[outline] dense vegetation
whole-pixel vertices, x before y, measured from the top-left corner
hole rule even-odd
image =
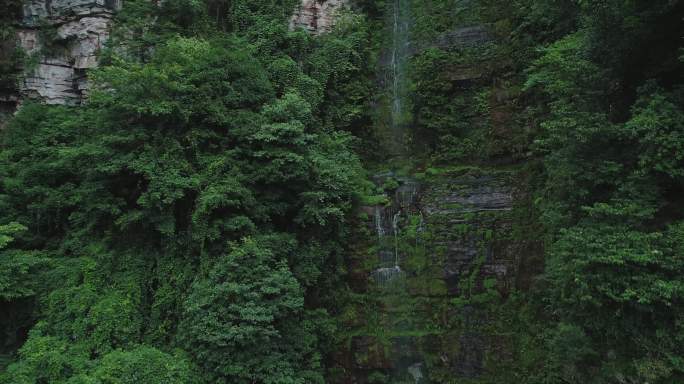
[[[345,80],[361,72],[363,24],[351,17],[343,29],[319,42],[303,32],[289,32],[284,21],[294,4],[275,6],[246,1],[234,4],[218,25],[203,3],[168,0],[161,9],[144,0],[127,2],[102,68],[93,74],[94,88],[87,106],[75,108],[25,104],[2,134],[0,209],[2,213],[0,285],[4,352],[21,345],[16,362],[8,366],[3,380],[15,383],[138,382],[323,383],[323,356],[330,350],[333,330],[330,316],[347,230],[346,217],[363,188],[364,178],[351,135],[343,130],[354,118],[354,95],[339,89],[355,84]],[[142,27],[143,20],[159,16],[152,31]]]
[[[679,382],[684,376],[682,291],[683,287],[682,220],[684,125],[682,64],[679,60],[682,31],[682,3],[663,1],[591,1],[575,2],[551,1],[528,3],[530,11],[521,14],[517,34],[532,36],[538,30],[547,30],[548,36],[541,35],[543,47],[527,67],[524,85],[527,115],[539,123],[533,147],[543,166],[536,205],[547,234],[546,272],[540,283],[547,318],[553,325],[545,324],[549,357],[545,365],[545,382]]]
[[[464,19],[478,17],[488,21],[500,40],[474,50],[468,47],[452,51],[430,48],[416,58],[416,129],[422,137],[433,135],[436,162],[488,162],[502,158],[525,159],[536,214],[542,229],[530,228],[529,236],[545,236],[545,272],[524,300],[533,307],[516,308],[518,325],[533,331],[517,338],[518,360],[507,377],[523,382],[560,383],[675,383],[684,379],[682,312],[682,226],[684,105],[682,97],[683,76],[681,58],[683,4],[669,1],[518,1],[504,4],[494,1],[481,1],[477,15],[451,10]],[[494,86],[448,81],[464,62],[480,63],[493,62]],[[420,34],[429,37],[453,27],[431,18]],[[483,97],[509,99],[495,111],[480,102]],[[429,2],[446,13],[446,2]]]
[[[346,259],[355,227],[356,208],[375,193],[363,169],[385,165],[375,126],[384,114],[376,109],[383,91],[376,80],[388,1],[358,1],[356,11],[345,14],[332,33],[319,37],[288,29],[286,21],[297,1],[213,0],[166,0],[159,6],[145,0],[125,0],[100,68],[91,73],[93,87],[88,104],[77,108],[26,103],[0,133],[0,327],[0,383],[330,383],[330,359],[338,346],[339,314],[347,281]],[[514,167],[525,184],[528,222],[521,236],[543,240],[544,252],[534,282],[510,294],[506,303],[494,299],[502,326],[515,330],[507,340],[513,359],[477,382],[562,383],[676,383],[684,381],[684,80],[682,44],[684,3],[664,0],[531,0],[462,2],[454,0],[412,1],[414,55],[409,63],[412,166],[424,170],[457,165]],[[492,36],[484,43],[449,48],[431,43],[456,27],[486,24]],[[8,40],[18,1],[0,7],[0,41]],[[14,81],[18,52],[0,58],[3,80]]]
[[[684,111],[681,39],[684,8],[679,1],[617,1],[518,0],[510,2],[480,1],[478,7],[460,7],[454,2],[430,1],[416,7],[417,39],[429,40],[460,25],[486,21],[498,39],[475,48],[466,46],[450,50],[430,46],[413,59],[415,135],[432,149],[432,162],[444,164],[463,163],[522,162],[536,223],[527,228],[527,238],[544,237],[546,271],[538,277],[531,291],[522,294],[524,305],[516,304],[520,297],[510,300],[514,319],[503,326],[517,329],[513,342],[516,357],[503,377],[516,382],[553,383],[675,383],[684,380],[683,319],[682,238],[684,182]]]

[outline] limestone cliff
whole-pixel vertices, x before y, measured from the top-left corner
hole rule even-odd
[[[302,0],[295,10],[290,22],[290,26],[292,29],[300,27],[314,34],[319,35],[328,32],[333,28],[336,18],[336,14],[349,2],[346,0]]]
[[[108,38],[112,15],[121,5],[120,0],[29,0],[24,6],[23,15],[17,35],[19,44],[28,55],[34,57],[34,64],[27,68],[25,76],[19,85],[20,97],[40,100],[48,104],[62,104],[73,105],[80,104],[87,90],[86,70],[97,66],[97,54]]]
[[[25,69],[25,75],[18,85],[17,94],[3,97],[3,103],[9,105],[27,99],[39,100],[48,104],[78,105],[83,101],[88,89],[86,70],[97,66],[98,61],[97,54],[108,38],[113,13],[121,7],[121,0],[29,0],[24,4],[22,18],[18,21],[17,36],[18,45],[31,57],[31,65]],[[335,15],[349,2],[345,0],[302,0],[290,20],[290,28],[302,27],[316,35],[330,31],[335,23]]]

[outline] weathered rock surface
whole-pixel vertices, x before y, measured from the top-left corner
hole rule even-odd
[[[17,34],[18,43],[28,54],[36,56],[38,64],[28,69],[24,79],[19,86],[19,97],[39,100],[48,104],[60,104],[75,105],[81,103],[87,91],[86,69],[97,67],[97,53],[108,39],[112,15],[121,5],[120,0],[30,0],[24,5],[21,26]]]
[[[412,42],[409,49],[411,55],[417,54],[428,48],[435,47],[447,50],[470,48],[481,46],[494,40],[492,35],[485,25],[476,25],[474,26],[458,28],[444,33],[438,36],[434,41],[427,43],[420,43]]]
[[[26,2],[24,6],[22,24],[28,27],[39,27],[44,24],[59,24],[69,22],[85,16],[98,15],[102,16],[110,14],[121,7],[121,0],[31,0]]]
[[[337,15],[342,8],[347,5],[348,0],[302,0],[295,10],[290,22],[290,28],[292,29],[300,27],[314,34],[319,35],[331,31],[335,24]]]
[[[426,190],[421,202],[427,223],[435,228],[435,241],[441,243],[445,250],[444,259],[444,276],[449,293],[455,295],[461,294],[461,282],[475,271],[478,275],[475,281],[480,289],[485,278],[494,278],[503,290],[512,286],[517,262],[508,237],[511,225],[508,213],[513,208],[513,191],[505,179],[488,175],[465,175],[457,177],[448,177]]]
[[[354,325],[357,329],[350,341],[350,362],[347,366],[357,383],[370,383],[373,376],[380,374],[391,382],[427,383],[429,377],[474,378],[486,371],[486,356],[500,353],[497,346],[501,342],[485,330],[489,320],[487,311],[469,304],[459,307],[452,305],[454,299],[464,302],[493,288],[505,295],[515,286],[520,254],[512,235],[514,223],[513,208],[515,197],[512,174],[506,171],[465,168],[418,181],[388,173],[376,175],[373,180],[377,186],[396,185],[388,196],[390,204],[366,208],[369,217],[368,230],[372,233],[370,262],[366,264],[370,284],[365,290],[372,304],[356,310],[367,323]],[[393,268],[401,272],[388,277],[386,271]]]
[[[435,42],[435,45],[441,48],[458,48],[479,46],[488,42],[492,41],[492,37],[486,27],[479,25],[477,26],[465,27],[456,29],[440,35]]]

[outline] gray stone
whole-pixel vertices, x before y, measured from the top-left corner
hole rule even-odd
[[[425,215],[425,219],[429,227],[436,228],[434,241],[444,249],[443,277],[450,295],[460,295],[462,279],[469,278],[473,271],[477,271],[476,285],[481,289],[483,280],[487,278],[495,278],[499,287],[509,287],[514,279],[517,262],[510,242],[497,240],[506,236],[510,229],[510,223],[507,214],[512,208],[514,199],[512,190],[505,178],[488,175],[471,175],[467,174],[457,177],[448,177],[427,189],[421,199],[421,208]],[[487,238],[486,233],[492,234],[493,238]]]
[[[47,63],[39,63],[31,74],[24,79],[21,89],[22,93],[25,97],[41,100],[47,104],[69,104],[71,105],[80,103],[80,94],[76,89],[74,85],[75,73],[73,67]]]
[[[290,21],[290,29],[302,28],[314,34],[319,35],[331,31],[335,24],[339,11],[348,4],[348,0],[302,0],[295,10]]]
[[[58,36],[63,40],[69,40],[73,41],[70,45],[69,56],[73,61],[73,68],[93,68],[97,66],[97,53],[103,46],[109,36],[110,19],[105,17],[83,17],[83,18],[69,22],[60,26],[57,31]]]
[[[432,42],[420,44],[412,43],[410,49],[411,54],[417,54],[431,47],[435,47],[447,50],[469,48],[481,46],[494,40],[486,27],[481,24],[476,26],[464,27],[455,29],[447,32],[440,35]]]
[[[88,92],[88,84],[85,70],[98,66],[98,53],[109,37],[112,14],[121,7],[121,0],[29,0],[24,4],[22,26],[17,33],[17,39],[20,46],[29,54],[37,56],[38,66],[28,69],[19,87],[20,98],[30,98],[43,101],[48,104],[62,104],[73,105],[80,104]],[[42,28],[55,28],[54,40],[48,42],[40,40]],[[44,49],[48,43],[53,47],[49,50]]]
[[[121,8],[121,0],[29,0],[24,4],[23,13],[23,25],[30,27],[40,27],[43,23],[54,24],[58,24],[67,22],[85,16],[100,14],[109,14]]]
[[[21,29],[17,31],[17,37],[19,46],[23,49],[25,53],[30,55],[36,53],[40,50],[40,46],[39,35],[38,30],[34,29]]]

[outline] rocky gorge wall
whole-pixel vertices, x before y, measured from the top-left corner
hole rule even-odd
[[[0,97],[0,110],[10,114],[22,100],[29,99],[57,105],[77,105],[83,102],[88,90],[87,70],[98,66],[98,51],[103,48],[108,39],[114,13],[122,7],[122,0],[28,0],[24,3],[21,19],[16,21],[16,37],[17,45],[27,57],[23,75],[16,89],[2,90]],[[290,22],[290,28],[301,27],[314,34],[319,35],[330,31],[335,23],[336,16],[342,8],[348,4],[347,0],[303,0],[293,12]]]
[[[19,45],[25,53],[33,57],[31,67],[26,69],[26,74],[19,86],[20,97],[40,100],[48,104],[59,104],[76,105],[81,103],[87,92],[87,81],[86,70],[98,66],[97,54],[107,41],[113,13],[121,6],[121,0],[30,0],[24,6],[23,15],[18,32]]]
[[[335,361],[335,383],[481,384],[515,382],[511,369],[522,350],[512,329],[521,322],[515,297],[518,291],[524,291],[539,268],[540,242],[527,233],[531,226],[529,192],[525,183],[526,163],[513,155],[517,133],[512,113],[515,94],[507,88],[506,59],[497,48],[498,41],[493,26],[483,23],[473,2],[463,6],[467,15],[442,25],[440,30],[432,29],[432,8],[419,1],[396,1],[388,7],[385,30],[397,32],[397,20],[407,26],[409,38],[402,41],[400,51],[383,32],[386,60],[380,60],[380,89],[390,89],[393,82],[405,82],[407,103],[380,102],[376,129],[382,137],[392,106],[399,104],[404,120],[399,126],[406,151],[375,166],[385,170],[370,177],[382,194],[379,203],[362,206],[352,249],[347,261],[349,294],[348,303],[340,312],[341,341]],[[399,51],[406,55],[408,74],[402,78],[388,68]],[[393,92],[384,90],[385,98],[391,102]],[[412,7],[408,12],[397,12],[396,7]],[[395,16],[408,15],[409,21]]]
[[[319,35],[331,31],[335,24],[336,18],[340,11],[349,4],[349,0],[302,0],[295,10],[290,20],[290,28],[302,28],[316,35]]]
[[[341,318],[347,330],[345,344],[336,359],[341,364],[339,383],[450,383],[479,377],[508,357],[506,341],[491,329],[496,306],[519,285],[518,271],[529,245],[515,237],[514,230],[521,191],[515,180],[517,171],[476,167],[456,167],[417,173],[410,177],[398,176],[392,172],[375,175],[374,180],[386,193],[386,203],[362,208],[365,225],[358,236],[362,239],[348,262],[351,275],[352,303],[345,309]]]
[[[490,372],[502,361],[511,360],[506,337],[491,326],[497,321],[494,312],[504,298],[519,284],[531,245],[515,237],[520,228],[515,207],[523,200],[524,192],[516,182],[517,170],[487,166],[465,166],[454,163],[447,166],[402,172],[394,170],[374,175],[372,182],[384,192],[383,203],[363,206],[352,254],[348,255],[350,298],[338,317],[342,326],[341,342],[334,360],[336,383],[448,383],[477,378]],[[122,4],[117,0],[31,0],[26,4],[18,32],[19,45],[34,59],[10,104],[28,98],[51,104],[79,105],[87,95],[87,70],[97,66],[97,52],[107,40],[113,14]],[[419,45],[398,39],[393,46],[413,57],[430,48],[455,51],[462,49],[474,51],[493,40],[486,26],[469,24],[441,34],[430,43]],[[448,64],[446,81],[453,83],[464,104],[474,105],[475,95],[497,87],[487,61]],[[345,0],[302,0],[290,19],[290,28],[300,27],[318,36],[333,29],[336,14],[348,4]],[[491,117],[463,113],[464,124],[475,126],[488,118],[493,124],[492,131],[506,131],[505,97],[498,97],[498,92],[490,92]],[[399,125],[409,130],[414,127],[403,122]],[[409,103],[398,103],[404,109]]]
[[[87,70],[98,66],[98,53],[108,39],[113,15],[121,6],[121,0],[27,0],[23,5],[21,16],[15,23],[16,45],[24,58],[20,70],[19,80],[7,89],[0,89],[0,123],[13,113],[24,100],[34,100],[53,105],[80,105],[87,95],[88,85]],[[10,43],[4,50],[14,49]]]

